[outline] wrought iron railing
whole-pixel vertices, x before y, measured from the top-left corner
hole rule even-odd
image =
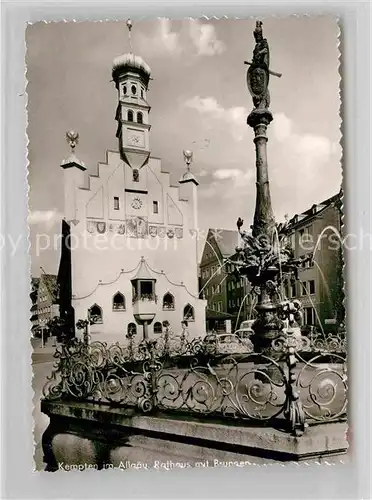
[[[252,344],[246,344],[244,349],[238,352],[224,352],[218,341],[218,336],[188,340],[186,331],[177,337],[168,330],[157,340],[147,340],[136,344],[134,336],[128,336],[127,345],[93,342],[89,344],[75,339],[55,352],[56,365],[42,392],[47,400],[74,400],[100,402],[136,408],[141,412],[182,412],[226,419],[241,419],[251,423],[263,423],[278,426],[300,436],[309,424],[338,421],[346,418],[347,386],[345,347],[343,340],[336,347],[335,340],[321,346],[305,337],[298,337],[290,332],[272,342],[272,355],[254,353]]]

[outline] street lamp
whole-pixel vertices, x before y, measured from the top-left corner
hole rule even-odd
[[[44,329],[46,326],[47,321],[43,319],[39,321],[39,325],[41,330],[42,348],[44,348]]]

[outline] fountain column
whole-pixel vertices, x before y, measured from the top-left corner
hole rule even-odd
[[[258,294],[258,302],[256,308],[258,317],[253,327],[255,334],[252,339],[256,352],[272,354],[272,340],[280,335],[283,325],[277,314],[278,301],[274,302],[273,298],[277,290],[277,283],[279,272],[280,250],[275,239],[276,226],[271,201],[269,182],[267,154],[267,128],[273,119],[272,113],[269,109],[270,101],[268,86],[270,75],[281,76],[277,73],[271,72],[269,68],[269,48],[267,40],[263,38],[262,27],[262,22],[257,21],[254,33],[256,43],[253,53],[252,62],[246,62],[249,66],[247,73],[247,84],[253,100],[254,108],[247,118],[247,124],[254,129],[254,139],[256,155],[256,203],[251,237],[241,233],[246,244],[244,251],[247,264],[243,270]]]
[[[267,143],[268,139],[266,133],[267,127],[273,119],[271,112],[267,109],[257,109],[252,111],[248,117],[247,122],[254,130],[255,136],[254,140],[256,152],[256,203],[253,226],[252,227],[252,234],[255,238],[265,236],[271,239],[275,225],[275,221],[272,209],[269,183],[267,153]]]

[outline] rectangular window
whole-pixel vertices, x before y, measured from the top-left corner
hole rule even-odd
[[[296,284],[294,283],[292,284],[291,285],[291,298],[297,297],[296,296]]]
[[[308,290],[307,283],[306,281],[300,283],[301,285],[301,295],[303,296],[307,295]]]
[[[114,210],[119,210],[119,197],[114,197]]]
[[[307,308],[305,308],[305,324],[308,325],[315,325],[315,312],[313,308],[311,307]]]
[[[159,210],[158,201],[153,201],[153,212],[154,214],[158,214],[159,212]]]
[[[310,280],[309,283],[309,293],[311,294],[315,294],[315,282],[314,280]]]

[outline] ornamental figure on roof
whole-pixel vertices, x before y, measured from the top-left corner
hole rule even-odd
[[[269,80],[270,75],[281,77],[281,74],[270,70],[270,55],[269,46],[266,38],[263,37],[262,22],[257,20],[254,32],[254,36],[256,44],[253,52],[252,61],[250,62],[245,61],[245,64],[249,65],[247,72],[247,83],[249,91],[252,96],[254,107],[261,109],[268,109],[270,104],[270,96],[268,88]]]

